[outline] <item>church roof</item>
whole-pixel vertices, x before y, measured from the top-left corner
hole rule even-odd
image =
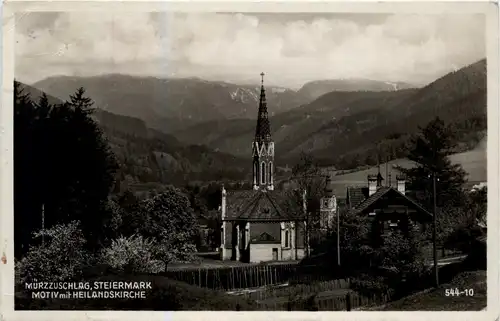
[[[226,198],[226,220],[266,221],[290,221],[298,219],[301,219],[302,215],[295,215],[286,210],[288,208],[286,202],[287,202],[286,195],[281,191],[257,190],[249,190],[247,191],[227,191]]]

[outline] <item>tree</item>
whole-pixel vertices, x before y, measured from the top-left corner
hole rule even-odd
[[[454,210],[459,212],[459,215],[446,215],[446,217],[451,217],[454,219],[452,223],[442,224],[447,227],[446,232],[441,237],[443,244],[448,248],[459,250],[465,252],[469,252],[472,248],[474,242],[477,238],[486,234],[486,221],[487,199],[487,191],[486,187],[481,189],[475,189],[467,194],[466,205],[464,208],[455,208]]]
[[[34,239],[40,239],[44,236],[44,244],[31,247],[27,255],[20,260],[17,266],[19,273],[21,282],[62,281],[66,281],[74,279],[81,275],[83,268],[87,265],[92,264],[92,255],[84,249],[86,241],[79,227],[79,222],[75,221],[68,224],[59,224],[47,229],[38,231],[33,234]]]
[[[112,241],[111,245],[101,251],[99,258],[100,263],[106,264],[119,271],[123,271],[129,273],[156,273],[165,271],[165,263],[161,260],[159,255],[161,246],[155,240],[145,239],[140,235],[133,235],[129,237],[120,237]]]
[[[23,91],[19,83],[15,82],[14,151],[15,236],[16,258],[23,254],[31,241],[30,234],[41,227],[42,210],[45,217],[45,227],[68,223],[74,220],[80,221],[82,230],[88,241],[86,245],[90,248],[97,248],[104,241],[105,222],[109,220],[110,213],[106,210],[108,195],[113,184],[115,171],[117,167],[116,161],[96,122],[91,117],[91,100],[83,96],[84,90],[79,90],[69,102],[54,106],[49,105],[47,97],[43,94],[38,103],[33,103]]]
[[[373,251],[372,245],[371,226],[371,221],[361,216],[346,212],[339,213],[340,217],[339,228],[339,239],[341,262],[341,266],[352,271],[369,266],[370,262],[369,256]],[[328,265],[337,265],[337,230],[333,229],[325,239],[314,250],[314,254],[325,254],[324,256],[330,260]]]
[[[18,259],[21,252],[26,252],[34,231],[41,229],[41,190],[33,183],[41,181],[41,175],[40,171],[41,163],[32,161],[43,155],[41,145],[35,140],[41,137],[35,130],[37,116],[36,114],[37,110],[29,95],[25,91],[21,84],[15,81],[14,84],[14,156],[14,221],[15,255]]]
[[[314,158],[308,154],[302,152],[300,160],[292,169],[292,182],[295,188],[287,191],[287,201],[285,205],[287,211],[291,213],[303,213],[303,194],[305,190],[307,201],[306,217],[307,224],[307,228],[306,232],[309,237],[310,242],[309,246],[312,248],[317,245],[320,236],[318,232],[320,219],[319,214],[320,203],[325,187],[325,175]]]
[[[417,199],[428,208],[431,209],[433,202],[433,185],[432,175],[435,174],[436,178],[436,192],[437,203],[439,207],[448,206],[448,205],[455,206],[462,205],[464,198],[464,190],[463,186],[466,181],[466,173],[459,164],[452,164],[448,156],[456,145],[452,129],[446,126],[441,119],[436,118],[424,128],[420,128],[420,133],[412,139],[408,158],[412,161],[416,163],[416,167],[408,169],[402,168],[398,169],[407,176],[408,190],[414,192]]]
[[[471,191],[468,195],[467,202],[467,207],[473,218],[478,222],[482,222],[486,225],[487,205],[487,187],[480,188],[476,188]]]
[[[77,90],[74,95],[70,95],[70,100],[69,104],[77,111],[81,112],[88,115],[92,114],[94,112],[94,108],[93,107],[94,103],[91,98],[85,96],[85,88],[81,87],[77,89]]]
[[[384,292],[389,290],[395,291],[403,280],[421,276],[424,271],[424,258],[421,248],[422,236],[413,229],[394,230],[386,235],[381,235],[376,223],[371,218],[348,212],[340,212],[339,233],[341,266],[341,273],[346,273],[355,276],[352,285],[361,292]],[[334,273],[337,262],[337,232],[335,228],[326,239],[315,251],[316,256],[322,257],[318,265]]]
[[[175,261],[190,261],[194,259],[193,254],[197,251],[194,242],[198,228],[197,220],[193,210],[190,205],[189,200],[179,189],[169,186],[164,192],[150,199],[145,200],[141,202],[139,215],[145,219],[138,229],[140,234],[147,238],[155,239],[163,247],[163,260],[167,263]]]

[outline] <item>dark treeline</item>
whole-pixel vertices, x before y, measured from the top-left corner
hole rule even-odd
[[[113,185],[117,162],[98,126],[89,116],[92,112],[92,101],[84,96],[83,88],[71,96],[69,101],[56,106],[50,105],[46,95],[41,96],[39,101],[32,101],[29,95],[23,91],[19,83],[15,82],[14,113],[14,198],[15,253],[17,258],[27,251],[31,240],[32,232],[42,227],[42,211],[44,215],[46,227],[59,223],[67,223],[73,220],[80,220],[87,237],[89,247],[97,246],[103,239],[104,231],[100,228],[105,225],[107,197]]]

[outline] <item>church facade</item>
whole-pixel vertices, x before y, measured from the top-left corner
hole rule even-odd
[[[284,191],[276,190],[274,185],[275,159],[275,145],[271,137],[271,133],[264,85],[262,79],[258,115],[255,136],[252,146],[252,189],[245,191],[229,191],[222,187],[221,218],[221,259],[245,262],[256,262],[298,260],[303,258],[307,252],[306,194],[302,193],[302,209],[293,211],[286,205],[289,197]]]

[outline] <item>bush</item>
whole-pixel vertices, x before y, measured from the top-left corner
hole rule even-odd
[[[127,237],[139,234],[150,240],[154,240],[158,247],[156,247],[158,254],[163,262],[189,262],[195,259],[196,247],[194,243],[195,237],[198,230],[198,226],[196,217],[190,205],[189,200],[180,190],[172,186],[167,186],[163,192],[151,198],[143,200],[134,205],[125,207],[125,210],[121,211],[122,219],[119,229],[122,234]]]
[[[47,281],[64,281],[76,278],[81,275],[82,270],[85,265],[93,263],[93,257],[84,248],[86,241],[79,227],[79,222],[75,221],[68,224],[57,225],[49,229],[39,231],[34,233],[33,239],[37,241],[44,236],[44,244],[31,247],[26,256],[19,261],[16,267],[20,277],[20,282]]]
[[[145,239],[140,235],[134,235],[130,237],[121,237],[113,241],[110,247],[103,249],[100,255],[100,263],[106,264],[119,271],[146,273],[157,273],[165,271],[166,266],[159,252],[159,245],[153,240]]]
[[[361,294],[370,297],[374,295],[391,294],[395,291],[387,284],[389,283],[386,277],[379,275],[373,275],[365,273],[355,278],[351,279],[351,289],[352,289]]]

